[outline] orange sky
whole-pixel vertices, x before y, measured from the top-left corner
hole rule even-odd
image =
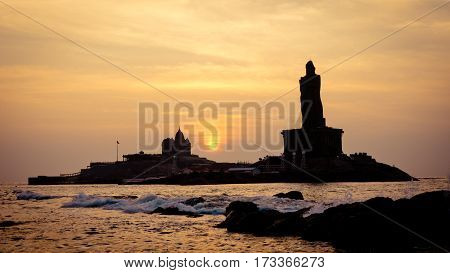
[[[313,59],[319,74],[358,51],[439,5],[445,1],[152,1],[24,1],[4,0],[10,5],[142,78],[179,100],[194,103],[207,102],[254,101],[262,104],[271,101],[297,85],[307,59]],[[138,102],[175,103],[172,99],[158,92],[52,33],[0,3],[0,120],[2,127],[0,138],[0,182],[25,182],[28,176],[76,172],[91,161],[110,161],[115,159],[115,140],[120,139],[121,154],[138,152]],[[344,129],[344,149],[346,153],[366,151],[380,161],[395,165],[416,176],[445,176],[450,174],[449,76],[450,66],[450,8],[449,4],[345,63],[322,75],[322,98],[328,125]],[[210,150],[193,150],[199,154],[218,161],[254,160],[267,154],[265,150],[223,152],[222,145],[227,140],[224,125],[224,115],[214,122],[218,129],[218,147]],[[295,90],[279,100],[284,105],[299,101],[299,91]],[[274,129],[276,133],[290,125],[278,122]],[[179,125],[172,122],[170,137]],[[239,142],[238,130],[231,141]]]

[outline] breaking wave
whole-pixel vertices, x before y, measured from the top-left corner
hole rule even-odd
[[[151,194],[135,199],[127,198],[105,197],[82,194],[75,195],[72,201],[63,204],[63,208],[101,208],[109,210],[118,210],[127,213],[151,213],[158,208],[176,208],[180,211],[198,214],[220,215],[224,213],[226,208],[231,201],[246,201],[256,203],[260,209],[275,209],[282,212],[291,212],[306,208],[310,208],[306,215],[323,212],[327,208],[336,204],[326,204],[303,200],[293,200],[284,198],[280,198],[268,196],[258,196],[250,197],[222,195],[216,196],[210,196],[204,197],[205,201],[192,206],[183,203],[191,197],[179,197],[167,198]]]
[[[30,191],[18,191],[20,192],[16,192],[16,198],[19,200],[44,200],[49,199],[58,198],[61,196],[56,196],[48,195],[37,193]]]

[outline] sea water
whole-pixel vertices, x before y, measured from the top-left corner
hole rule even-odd
[[[309,208],[308,214],[320,213],[329,207],[340,204],[366,200],[373,197],[382,196],[395,199],[411,197],[419,193],[450,188],[447,179],[423,179],[415,182],[354,182],[311,184],[276,183],[264,184],[236,184],[189,186],[157,185],[60,185],[50,186],[0,185],[0,221],[13,221],[19,224],[0,228],[0,252],[334,252],[335,250],[330,244],[322,242],[309,242],[295,236],[280,237],[233,233],[214,227],[226,218],[223,213],[230,202],[238,200],[255,202],[260,208],[268,208],[286,212]],[[199,214],[202,217],[196,217],[150,214],[157,207],[176,207],[180,210]],[[273,197],[274,194],[291,190],[302,191],[305,200],[295,200]],[[193,206],[184,205],[183,201],[193,197],[203,197],[206,201]]]

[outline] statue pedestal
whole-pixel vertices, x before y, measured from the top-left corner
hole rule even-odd
[[[284,159],[292,163],[296,166],[303,168],[304,166],[308,166],[308,159],[327,158],[335,158],[343,153],[342,148],[342,138],[343,130],[329,127],[317,127],[319,128],[282,130],[282,133],[284,141]],[[289,164],[285,164],[289,169]],[[291,163],[291,168],[295,168]]]

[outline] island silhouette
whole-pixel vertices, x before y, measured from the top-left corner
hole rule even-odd
[[[302,117],[302,128],[286,129],[281,132],[284,142],[283,154],[279,156],[267,156],[253,163],[230,163],[216,162],[191,153],[191,141],[184,136],[180,128],[174,138],[167,138],[163,140],[161,146],[162,150],[161,154],[149,154],[142,152],[124,155],[122,161],[108,162],[91,162],[88,167],[72,174],[62,174],[58,176],[44,176],[30,177],[27,183],[31,185],[71,184],[103,184],[107,183],[130,184],[180,184],[184,185],[203,184],[263,183],[284,182],[297,183],[301,182],[382,181],[408,181],[416,179],[396,167],[378,162],[365,152],[346,155],[342,148],[342,141],[343,129],[328,127],[323,112],[323,106],[320,95],[321,87],[321,76],[315,73],[315,67],[312,61],[308,61],[305,66],[307,74],[299,79],[300,89],[300,98]]]

